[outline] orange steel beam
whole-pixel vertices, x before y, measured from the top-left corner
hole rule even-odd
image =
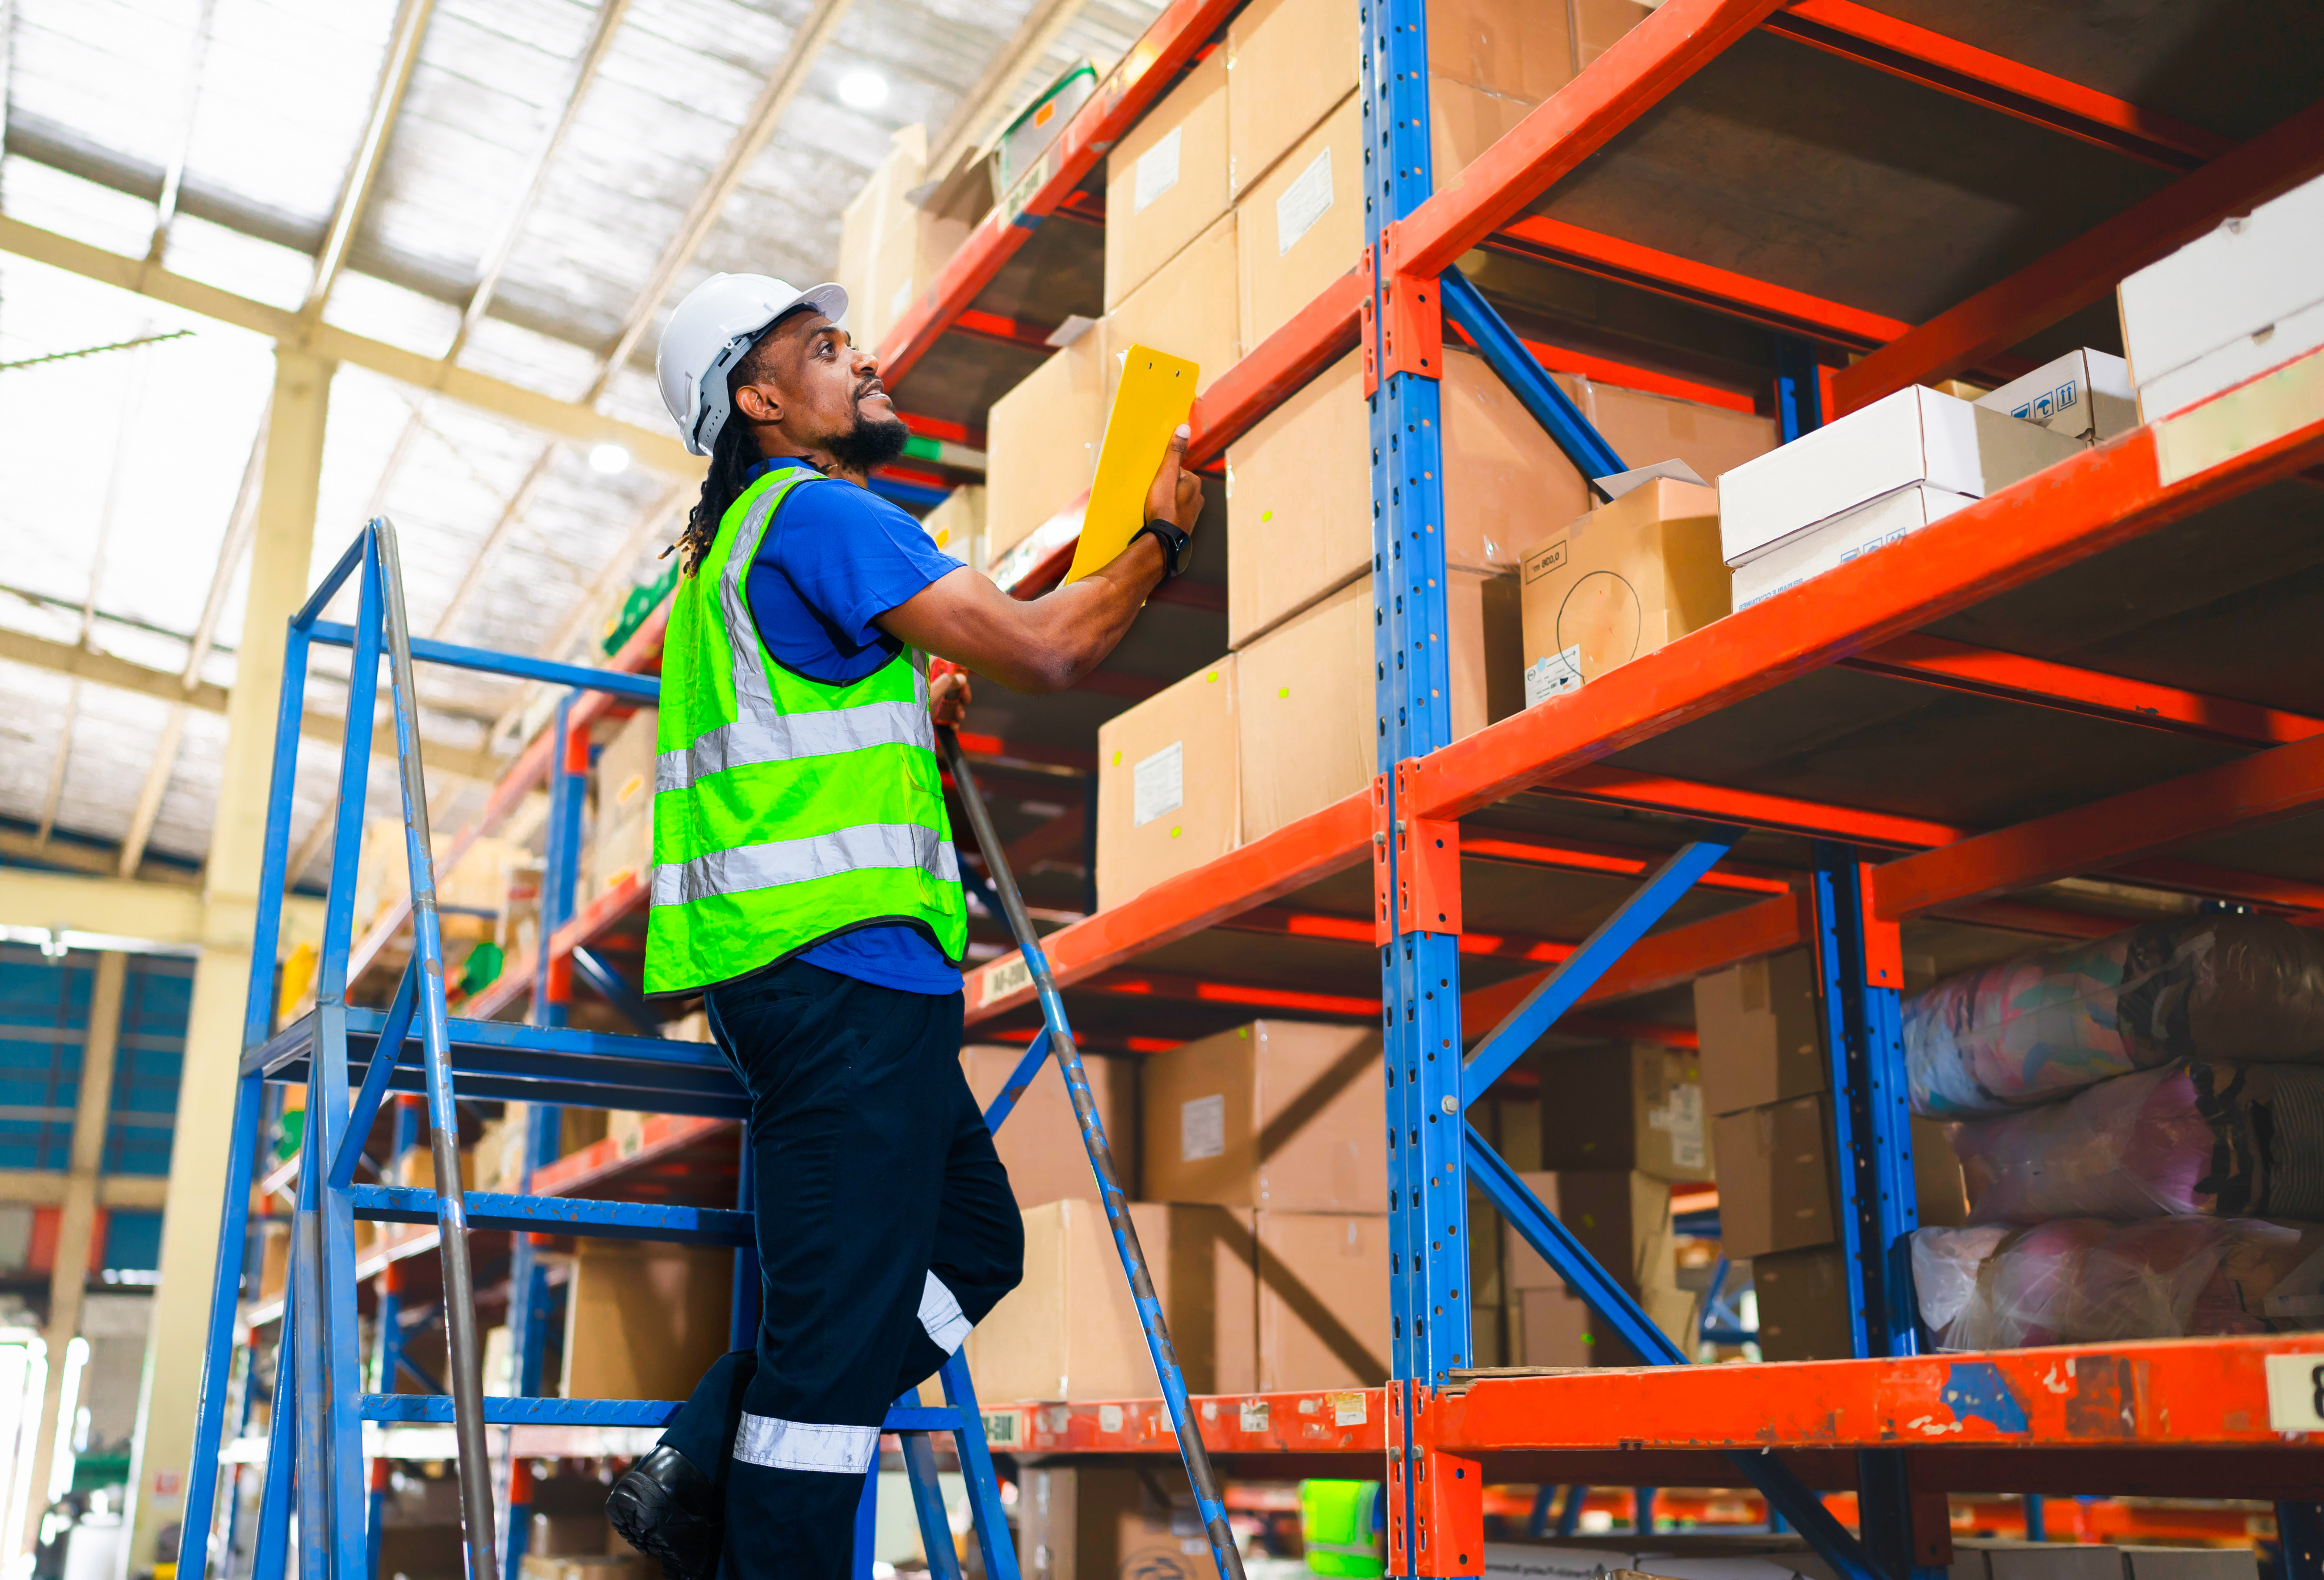
[[[1892,545],[1631,661],[1582,689],[1497,722],[1420,759],[1410,771],[1410,816],[1459,818],[1526,789],[1566,781],[1585,795],[1600,794],[1582,771],[1607,757],[1836,661],[1877,648],[1971,604],[2144,534],[2203,506],[2324,460],[2324,418],[2292,427],[2264,411],[2267,390],[2253,385],[2065,460]],[[2223,423],[2249,422],[2252,444],[2236,453],[2177,461],[2168,482],[2158,471],[2158,443],[2196,458],[2185,446]],[[1944,843],[1951,831],[1909,843]]]
[[[1081,182],[1234,12],[1237,0],[1173,0],[1102,81],[1096,92],[1074,112],[1043,162],[1048,177],[1017,211],[1002,204],[984,217],[936,279],[899,320],[880,349],[882,373],[893,388],[945,330],[953,326],[1045,217],[1061,208]]]
[[[1538,215],[1521,215],[1497,232],[1485,244],[1494,250],[1541,260],[1777,328],[1864,350],[1882,345],[1911,331],[1912,324],[1846,306]]]
[[[1166,881],[1126,902],[1044,937],[1043,951],[1060,986],[1076,983],[1324,877],[1370,861],[1371,821],[1369,786],[1197,868]],[[973,1024],[1033,1003],[1032,985],[1021,958],[1012,953],[967,973],[965,1023]]]
[[[1921,1445],[1943,1453],[1975,1445],[2039,1450],[2281,1446],[2283,1436],[2272,1430],[2266,1357],[2295,1354],[2324,1364],[2324,1336],[2310,1334],[2181,1341],[2139,1342],[1885,1359],[1570,1372],[1540,1377],[1479,1377],[1462,1392],[1427,1391],[1417,1403],[1415,1438],[1433,1450],[1464,1455],[1514,1449],[1759,1449],[1768,1446],[1863,1448]]]
[[[1667,0],[1479,157],[1462,174],[1383,235],[1383,267],[1414,276],[1434,277],[1514,219],[1541,194],[1775,10],[1777,0]]]
[[[2010,891],[2158,854],[2210,833],[2250,826],[2300,813],[2324,799],[2324,736],[2319,736],[1883,865],[1872,877],[1875,914],[1892,920],[1953,904],[1993,898]]]
[[[1526,787],[1558,797],[1746,824],[1749,827],[1845,840],[1860,844],[1916,850],[1952,842],[1976,831],[1936,822],[1631,771],[1587,763],[1568,770],[1551,782]]]
[[[1337,278],[1288,321],[1214,380],[1195,400],[1190,418],[1189,462],[1204,468],[1222,459],[1228,446],[1330,364],[1356,347],[1363,291],[1360,273],[1351,272]]]
[[[2233,141],[1846,0],[1794,0],[1764,24],[1769,32],[2082,141],[2170,170],[2190,170],[2234,147]]]
[[[1832,375],[1833,415],[1845,414],[1907,385],[1943,379],[2005,351],[2111,291],[2125,276],[2166,255],[2233,215],[2243,213],[2324,170],[2324,103],[2319,101],[2018,271]]]
[[[1895,638],[1875,650],[1839,660],[1840,666],[2005,700],[2024,703],[2246,747],[2275,747],[2324,732],[2324,720],[1959,642],[1915,632]]]
[[[2159,858],[2126,864],[2114,869],[2113,875],[2163,889],[2200,896],[2235,898],[2255,905],[2324,917],[2324,885],[2267,875],[2213,868],[2165,858]]]
[[[1324,993],[1211,979],[1181,973],[1117,970],[1085,978],[1074,984],[1076,991],[1286,1011],[1376,1021],[1382,1011],[1379,997]]]
[[[1186,1419],[1198,1420],[1204,1443],[1214,1455],[1323,1453],[1360,1455],[1378,1461],[1388,1449],[1384,1390],[1376,1387],[1358,1390],[1191,1398]],[[991,1405],[984,1408],[989,1438],[1020,1453],[1175,1453],[1176,1441],[1167,1408],[1158,1397],[1116,1401]],[[991,1431],[992,1418],[1014,1418],[1001,1432]]]
[[[1222,930],[1308,939],[1378,949],[1373,919],[1296,910],[1275,906],[1259,906],[1218,923]],[[1517,934],[1465,932],[1459,935],[1462,954],[1554,963],[1569,957],[1576,944]]]
[[[1553,840],[1501,831],[1464,832],[1459,848],[1463,858],[1474,858],[1577,872],[1618,876],[1642,876],[1666,861],[1669,853],[1656,850],[1636,852],[1622,847],[1557,838]],[[1697,886],[1766,895],[1784,894],[1794,886],[1788,876],[1763,868],[1738,867],[1731,869],[1715,868],[1698,881]]]

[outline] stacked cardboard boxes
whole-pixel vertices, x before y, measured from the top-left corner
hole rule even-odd
[[[587,881],[576,888],[576,906],[625,882],[650,883],[652,857],[652,815],[655,790],[657,709],[645,706],[622,723],[598,751],[592,773],[595,790],[595,836],[584,872]]]
[[[1753,960],[1696,981],[1694,993],[1705,1104],[1712,1110],[1723,1253],[1733,1261],[1749,1261],[1758,1304],[1761,1354],[1769,1360],[1844,1358],[1853,1353],[1844,1254],[1840,1242],[1830,1082],[1812,952],[1803,950]],[[1960,1225],[1968,1216],[1960,1171],[1941,1124],[1915,1119],[1912,1137],[1920,1221],[1930,1226]]]
[[[1380,1040],[1370,1029],[1259,1021],[1149,1059],[1139,1070],[1138,1144],[1145,1197],[1130,1208],[1193,1392],[1372,1386],[1386,1373],[1388,1343]],[[1083,1192],[1026,1208],[1027,1277],[971,1334],[967,1352],[985,1399],[1120,1399],[1151,1395],[1156,1381],[1102,1208]],[[1087,1180],[1077,1135],[1069,1155]]]
[[[962,244],[979,216],[975,206],[943,205],[924,208],[908,196],[930,179],[926,127],[915,124],[893,133],[890,151],[843,214],[836,280],[849,292],[847,327],[856,346],[873,351]]]
[[[1051,1061],[1039,1063],[993,1141],[1021,1209],[1061,1200],[1097,1201],[1098,1194],[1069,1097]],[[1084,1052],[1081,1059],[1124,1188],[1136,1197],[1139,1177],[1138,1072],[1135,1061]],[[970,1045],[961,1051],[962,1070],[979,1108],[990,1108],[1023,1058],[1023,1048],[1003,1045]]]

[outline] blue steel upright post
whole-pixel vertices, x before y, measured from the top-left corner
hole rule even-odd
[[[1441,1495],[1435,1484],[1457,1470],[1416,1446],[1411,1427],[1425,1391],[1445,1386],[1452,1371],[1471,1365],[1466,1175],[1461,1101],[1462,1043],[1459,1016],[1457,829],[1451,823],[1418,828],[1399,805],[1398,767],[1452,741],[1440,405],[1442,320],[1437,281],[1401,276],[1395,225],[1431,195],[1426,16],[1425,0],[1365,0],[1360,9],[1368,294],[1363,314],[1370,443],[1379,773],[1374,801],[1377,923],[1380,936],[1388,1170],[1391,1337],[1390,1566],[1405,1575],[1471,1575],[1482,1571],[1481,1529],[1467,1533],[1459,1498]]]

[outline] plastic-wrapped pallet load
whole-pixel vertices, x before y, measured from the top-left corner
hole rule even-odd
[[[1955,1350],[2310,1329],[2324,1325],[2324,1224],[2181,1217],[2126,1225],[2081,1217],[2018,1229],[1997,1226],[1918,1230],[1912,1237],[1913,1271],[1923,1323],[1941,1348]]]
[[[2061,1104],[1957,1125],[1953,1141],[1963,1165],[1973,1222],[2027,1224],[2084,1214],[2124,1220],[2182,1213],[2226,1217],[2250,1214],[2324,1219],[2324,1068],[2196,1061],[2100,1082]]]
[[[2274,918],[2218,915],[2152,923],[2089,942],[2070,943],[1952,978],[1905,1002],[1903,1015],[1911,1100],[1914,1112],[1940,1117],[1990,1115],[2046,1103],[2098,1081],[2185,1058],[2324,1063],[2324,939]]]

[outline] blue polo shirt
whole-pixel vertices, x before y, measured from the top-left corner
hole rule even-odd
[[[917,521],[894,503],[845,481],[816,478],[795,486],[773,517],[745,579],[748,601],[760,637],[776,660],[795,673],[826,684],[863,679],[890,660],[905,646],[872,623],[962,564],[936,547]],[[938,995],[961,991],[962,977],[926,933],[901,923],[857,929],[810,947],[796,957],[825,969],[890,988]],[[811,469],[791,458],[775,458],[752,469],[752,481],[780,468]]]

